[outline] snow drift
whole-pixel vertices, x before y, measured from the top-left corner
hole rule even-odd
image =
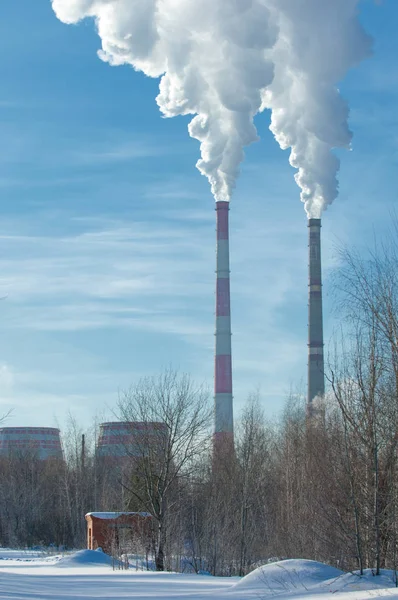
[[[87,549],[83,550],[77,551],[65,556],[59,557],[54,566],[68,568],[72,567],[105,566],[110,566],[114,563],[112,557],[99,550],[90,550]]]
[[[197,575],[176,573],[143,572],[132,569],[128,571],[114,571],[109,566],[109,557],[100,552],[83,550],[64,557],[18,559],[12,560],[9,556],[16,553],[0,547],[0,558],[7,558],[0,565],[0,598],[23,598],[27,600],[36,600],[40,598],[50,598],[54,600],[97,600],[102,597],[111,600],[154,598],[167,600],[209,600],[215,598],[219,600],[258,600],[273,596],[295,600],[346,600],[359,600],[375,596],[392,600],[398,598],[393,571],[382,571],[380,578],[375,576],[371,570],[367,570],[363,577],[351,573],[343,574],[337,569],[311,560],[287,560],[265,565],[235,583],[236,578],[220,577],[202,577]],[[54,559],[65,569],[54,568]]]
[[[334,593],[338,592],[340,593],[353,591],[381,589],[396,588],[396,574],[391,570],[381,569],[379,576],[375,576],[375,571],[371,569],[365,569],[362,577],[359,573],[359,571],[351,573],[345,573],[337,579],[329,582],[329,590]],[[368,595],[371,595],[370,590]]]
[[[297,559],[289,559],[280,561],[259,567],[255,570],[241,579],[234,587],[235,589],[254,590],[258,590],[271,595],[292,592],[301,592],[318,586],[332,579],[335,579],[343,575],[342,571],[328,565],[311,560]]]

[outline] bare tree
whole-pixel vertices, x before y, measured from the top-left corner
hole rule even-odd
[[[335,397],[340,407],[351,457],[356,457],[351,466],[351,478],[355,483],[355,494],[359,499],[357,507],[361,544],[364,561],[368,566],[375,566],[377,575],[382,566],[392,561],[396,566],[396,542],[391,543],[391,538],[396,540],[395,517],[397,478],[395,473],[397,441],[398,409],[398,257],[397,228],[395,224],[395,232],[381,244],[375,244],[374,249],[361,256],[358,252],[347,249],[342,251],[343,265],[336,278],[335,284],[341,312],[345,318],[344,331],[348,352],[340,349],[340,369],[334,365],[329,371]]]
[[[92,510],[92,506],[95,487],[94,450],[92,436],[81,429],[76,419],[72,414],[68,413],[65,433],[63,437],[63,448],[66,462],[58,468],[62,482],[65,510],[68,515],[68,523],[74,544],[79,547],[85,543],[86,537],[86,523],[84,517],[86,513]]]
[[[178,505],[178,487],[180,480],[190,474],[195,461],[208,447],[209,433],[212,411],[208,401],[208,393],[200,386],[196,386],[188,376],[169,369],[157,377],[150,377],[142,379],[121,396],[118,403],[119,417],[122,421],[131,424],[132,442],[125,448],[130,459],[131,478],[123,483],[130,496],[130,507],[138,508],[150,512],[157,522],[157,529],[155,537],[155,561],[157,570],[165,570],[165,548],[167,520]]]
[[[272,478],[271,453],[269,439],[269,434],[258,394],[252,394],[249,398],[242,415],[237,431],[237,458],[238,462],[236,503],[238,504],[239,516],[238,544],[239,548],[239,566],[238,573],[241,577],[246,574],[253,563],[262,558],[261,554],[268,545],[269,528],[270,524],[269,505],[265,500],[270,498]]]

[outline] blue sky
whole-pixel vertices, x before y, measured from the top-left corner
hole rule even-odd
[[[157,373],[170,363],[213,388],[215,228],[214,204],[206,179],[194,168],[199,155],[198,143],[187,136],[187,119],[162,119],[155,101],[158,83],[126,67],[113,68],[97,59],[98,39],[92,21],[69,27],[56,20],[49,0],[6,0],[0,3],[0,297],[0,396],[2,412],[13,409],[6,425],[63,425],[69,410],[85,428],[95,419],[110,419],[120,389],[124,389],[143,375]],[[307,222],[286,152],[281,151],[268,130],[269,114],[256,119],[261,141],[248,149],[231,207],[231,271],[235,410],[237,415],[249,393],[258,388],[267,415],[280,411],[291,386],[305,389],[307,304]],[[340,88],[351,106],[350,124],[355,134],[352,152],[341,153],[340,196],[323,217],[323,240],[326,344],[334,331],[330,274],[337,265],[336,248],[345,243],[363,246],[386,231],[398,197],[398,98],[397,39],[398,2],[385,0],[380,6],[365,0],[362,4],[362,22],[375,39],[375,56],[350,73]]]

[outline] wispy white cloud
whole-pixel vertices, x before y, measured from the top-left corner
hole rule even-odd
[[[169,148],[164,146],[159,141],[145,139],[139,140],[122,141],[117,143],[110,141],[106,142],[102,141],[95,145],[86,147],[85,149],[72,152],[70,158],[78,164],[93,166],[106,164],[129,162],[139,159],[156,157],[171,153]],[[178,152],[177,148],[173,147],[171,151],[174,154]]]
[[[155,135],[132,132],[127,132],[123,129],[105,128],[101,130],[90,130],[88,126],[83,126],[72,135],[63,128],[61,124],[55,124],[40,122],[33,122],[23,129],[18,121],[0,121],[0,156],[3,169],[7,165],[19,168],[22,164],[29,167],[46,167],[45,177],[41,177],[41,172],[34,173],[42,185],[52,179],[68,182],[71,178],[76,181],[84,179],[76,169],[83,168],[92,170],[109,165],[109,167],[119,164],[132,164],[134,161],[181,154],[185,150],[185,143],[169,143]],[[3,183],[23,185],[25,168],[21,173],[21,177],[3,177]],[[33,185],[35,181],[31,174],[27,177]],[[73,170],[70,178],[66,175]],[[58,173],[61,168],[63,174]]]
[[[127,385],[141,374],[160,370],[169,360],[191,371],[194,377],[211,385],[214,338],[215,215],[213,201],[198,203],[200,195],[180,201],[188,184],[178,178],[166,181],[165,188],[178,199],[156,202],[157,186],[148,186],[145,210],[139,206],[125,218],[99,213],[49,211],[33,221],[11,217],[0,223],[0,294],[7,294],[0,323],[1,336],[14,347],[13,361],[6,350],[3,355],[16,374],[13,395],[16,406],[29,405],[31,393],[39,411],[50,401],[57,416],[65,405],[77,407],[85,401],[87,414],[101,403],[114,404],[118,387]],[[273,203],[259,194],[260,186],[257,181],[245,200],[231,205],[231,245],[233,350],[236,410],[250,391],[260,386],[269,405],[281,406],[291,384],[305,374],[306,357],[307,247],[306,221],[298,198],[296,214],[287,213],[282,220],[276,206],[287,200],[280,185],[272,196]],[[41,356],[34,379],[29,368],[19,365],[15,337],[41,341]],[[111,349],[93,349],[90,339],[98,339],[105,345],[116,336],[120,339],[120,366],[116,355],[110,367]],[[128,372],[130,345],[140,347],[131,356],[132,371]],[[67,340],[66,348],[57,349],[56,340]],[[89,371],[85,365],[88,355],[94,362]],[[84,385],[93,387],[85,396],[81,393]],[[60,377],[58,387],[52,372]],[[325,264],[331,259],[326,251]],[[141,363],[138,353],[146,356]],[[104,378],[94,376],[105,372]]]
[[[150,223],[137,223],[127,227],[118,222],[117,227],[60,237],[33,235],[0,235],[0,253],[4,258],[0,260],[0,289],[6,296],[7,321],[1,327],[30,328],[57,331],[114,327],[156,330],[183,335],[186,330],[196,331],[193,319],[183,318],[185,325],[178,325],[179,319],[172,314],[179,308],[187,307],[190,297],[203,298],[210,290],[211,269],[206,280],[196,277],[203,269],[204,248],[202,240],[196,240],[179,228],[166,228]]]
[[[28,313],[35,310],[35,303],[42,301],[47,304],[44,320],[51,321],[51,330],[57,325],[64,330],[70,317],[75,329],[80,323],[82,327],[109,326],[113,319],[115,326],[137,326],[144,315],[151,315],[160,320],[165,315],[174,315],[174,323],[180,316],[177,312],[188,308],[192,319],[196,318],[194,308],[203,303],[207,310],[212,305],[214,260],[214,225],[195,219],[185,227],[167,224],[164,228],[160,223],[138,222],[127,227],[120,223],[112,228],[97,230],[59,238],[33,235],[0,235],[0,255],[7,258],[0,259],[0,292],[7,295],[7,305],[29,305]],[[252,301],[252,316],[266,303],[268,310],[261,320],[272,314],[274,309],[289,300],[289,294],[303,287],[301,279],[306,263],[306,247],[297,255],[299,227],[295,226],[290,232],[284,223],[279,228],[272,224],[260,227],[249,217],[232,232],[231,257],[233,269],[232,287],[237,300]],[[35,329],[43,323],[43,318],[21,320],[26,327],[30,321]],[[302,269],[284,266],[298,261]],[[154,328],[152,320],[147,327]],[[169,319],[167,329],[172,330]]]
[[[151,334],[168,344],[174,339],[188,344],[189,354],[183,361],[192,364],[193,374],[207,381],[211,376],[214,339],[214,269],[215,265],[214,214],[212,205],[208,214],[198,209],[191,221],[187,218],[179,219],[179,211],[170,214],[169,220],[139,221],[128,224],[98,216],[94,219],[72,219],[79,227],[79,233],[59,237],[29,233],[23,224],[24,234],[18,234],[16,223],[10,234],[0,234],[0,290],[7,294],[1,330],[9,335],[18,331],[58,334],[68,333],[75,334],[103,329],[137,334]],[[283,381],[282,370],[297,367],[300,341],[294,333],[283,337],[284,324],[278,321],[278,310],[290,304],[295,297],[301,297],[305,308],[306,278],[306,246],[299,252],[301,224],[259,222],[251,213],[243,210],[231,228],[232,299],[235,373],[236,379],[250,389],[279,372]],[[166,353],[169,361],[184,352],[181,348],[177,353]],[[115,389],[120,375],[114,374]]]

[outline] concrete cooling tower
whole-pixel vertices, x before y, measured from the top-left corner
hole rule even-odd
[[[0,429],[0,457],[16,458],[26,456],[36,456],[39,460],[56,459],[63,460],[63,456],[59,429],[55,428],[41,427],[4,427]]]
[[[97,446],[97,457],[104,459],[122,463],[134,458],[142,456],[153,449],[164,444],[167,434],[167,428],[165,424],[160,422],[107,422],[101,424]]]

